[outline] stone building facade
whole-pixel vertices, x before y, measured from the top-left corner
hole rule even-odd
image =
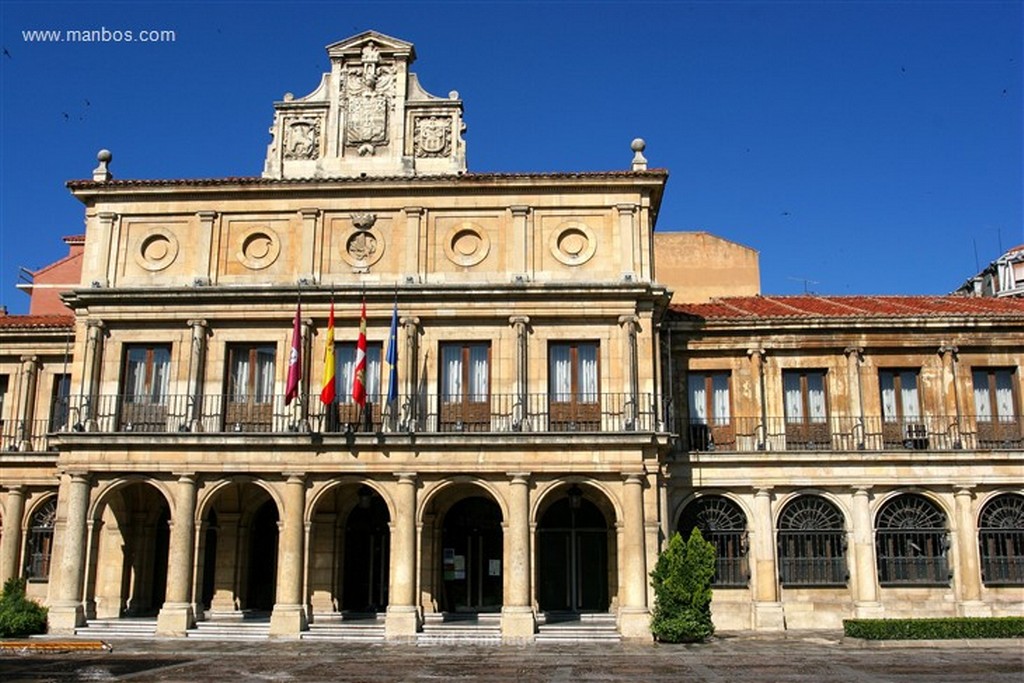
[[[713,613],[720,629],[835,627],[847,615],[1022,614],[1024,511],[1020,370],[1024,336],[1023,302],[949,297],[847,298],[757,296],[757,254],[705,234],[654,239],[667,172],[648,168],[642,141],[634,141],[629,170],[595,173],[476,174],[467,172],[461,100],[428,95],[411,72],[413,45],[368,31],[328,47],[332,67],[314,94],[277,103],[263,177],[159,181],[114,179],[104,151],[91,179],[67,183],[85,207],[86,227],[77,283],[62,294],[67,313],[1,317],[0,577],[26,576],[31,594],[49,602],[52,632],[73,632],[99,620],[149,616],[156,634],[192,634],[201,625],[266,615],[268,634],[296,637],[322,625],[367,616],[389,638],[412,638],[436,624],[468,617],[494,626],[504,638],[532,639],[554,622],[598,614],[623,638],[649,638],[650,571],[669,533],[699,526],[721,550]],[[366,404],[351,395],[364,308]],[[333,363],[335,398],[325,404],[320,389]],[[896,533],[893,518],[926,524]],[[743,271],[730,281],[723,258]]]

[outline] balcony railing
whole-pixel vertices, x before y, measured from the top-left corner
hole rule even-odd
[[[278,433],[300,432],[337,433],[470,433],[555,432],[610,433],[665,431],[669,429],[653,396],[646,393],[635,398],[625,393],[602,393],[587,401],[560,401],[546,394],[498,394],[454,397],[432,394],[401,396],[392,404],[369,400],[364,408],[352,403],[321,404],[318,396],[304,396],[286,406],[283,395],[261,396],[205,395],[197,399],[183,395],[170,395],[157,398],[105,394],[94,399],[75,397],[72,401],[68,430],[83,432],[126,433]]]
[[[910,419],[896,420],[880,416],[850,417],[839,416],[799,421],[778,417],[759,418],[737,417],[726,420],[690,420],[682,436],[686,451],[800,451],[807,450],[830,451],[867,450],[991,450],[1024,448],[1024,417],[1018,416],[996,420],[979,419],[972,416],[929,415]]]

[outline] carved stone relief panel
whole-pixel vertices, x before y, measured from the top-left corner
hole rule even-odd
[[[414,119],[413,144],[415,156],[420,158],[433,157],[448,157],[451,153],[451,116],[419,116]]]
[[[291,224],[292,219],[248,217],[244,218],[227,218],[220,249],[223,275],[238,276],[239,281],[252,281],[255,276],[262,282],[268,283],[279,275],[287,277],[286,271],[294,265],[289,242],[287,236],[296,233]]]
[[[331,253],[336,254],[350,267],[351,272],[360,273],[367,273],[384,255],[387,244],[384,232],[378,224],[378,218],[375,213],[365,212],[357,212],[331,222],[335,247]],[[381,225],[387,224],[386,219]]]
[[[345,112],[344,139],[346,146],[356,148],[361,156],[373,155],[376,147],[388,144],[388,118],[393,115],[396,93],[395,70],[393,65],[382,63],[380,51],[372,41],[363,48],[360,63],[349,65],[343,73],[342,96],[342,106]]]
[[[283,154],[285,159],[311,160],[320,157],[322,153],[322,123],[320,117],[289,117],[284,120],[283,128],[284,134],[284,149]]]
[[[119,251],[118,277],[121,283],[149,283],[157,273],[163,279],[186,278],[191,255],[182,248],[182,242],[189,240],[189,225],[186,220],[124,217],[121,224],[123,246]]]
[[[164,227],[154,227],[147,230],[145,235],[141,237],[139,246],[134,255],[136,263],[142,268],[148,271],[155,272],[164,270],[172,264],[178,256],[180,245],[178,239],[171,231]]]

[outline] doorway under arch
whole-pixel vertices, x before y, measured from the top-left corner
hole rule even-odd
[[[538,573],[537,589],[539,609],[546,612],[606,612],[610,605],[610,544],[613,539],[609,533],[609,523],[599,506],[576,484],[562,491],[541,516],[537,533]]]
[[[501,508],[491,498],[480,495],[471,495],[455,502],[444,514],[441,532],[441,596],[440,605],[443,612],[484,612],[501,610],[503,598],[503,537]]]

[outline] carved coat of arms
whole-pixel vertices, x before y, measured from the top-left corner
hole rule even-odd
[[[380,53],[371,42],[363,50],[360,66],[351,68],[346,72],[345,87],[346,106],[345,140],[348,145],[357,146],[387,144],[388,111],[391,104],[394,76],[391,68],[380,65]]]
[[[421,117],[416,120],[416,129],[414,139],[416,156],[421,157],[447,156],[449,152],[450,136],[450,117]]]

